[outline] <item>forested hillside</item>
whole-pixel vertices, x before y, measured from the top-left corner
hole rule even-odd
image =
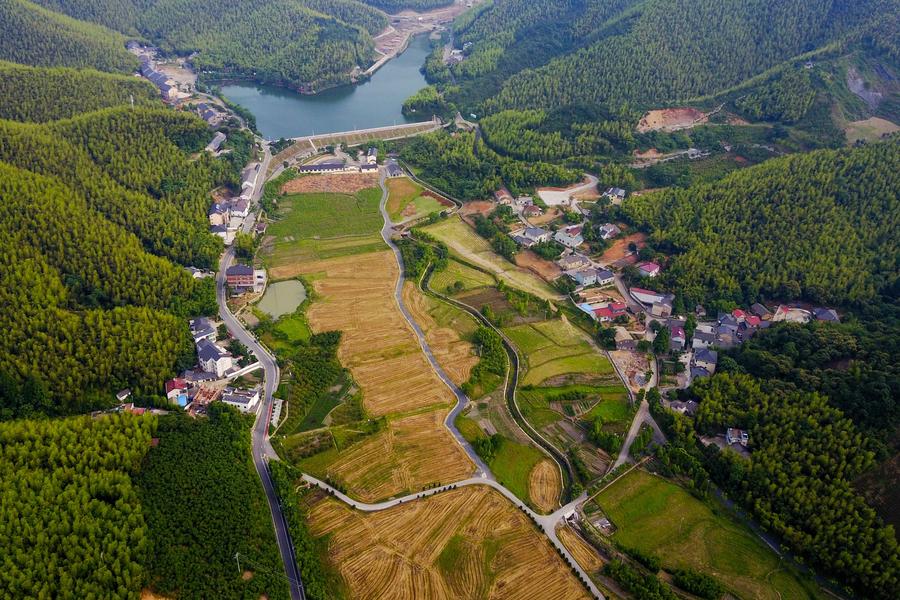
[[[843,304],[868,302],[895,288],[900,268],[900,197],[900,138],[888,142],[850,150],[817,152],[777,159],[731,175],[716,184],[669,190],[631,199],[622,206],[625,215],[639,227],[652,232],[651,243],[674,255],[662,282],[681,293],[688,304],[714,302],[746,304],[763,298],[794,299],[804,298],[817,302]]]
[[[210,404],[208,418],[196,419],[179,414],[160,418],[158,431],[159,445],[151,450],[136,481],[147,526],[146,532],[149,544],[146,578],[154,590],[168,597],[189,598],[253,598],[286,599],[288,594],[265,496],[251,460],[249,425],[252,419],[221,403]],[[236,552],[240,554],[240,566],[245,572],[237,571]]]
[[[649,0],[639,5],[634,15],[594,34],[600,37],[598,41],[536,70],[524,72],[510,78],[491,105],[500,108],[546,108],[575,102],[604,103],[615,106],[627,102],[641,105],[685,99],[716,93],[762,72],[787,59],[831,42],[861,23],[877,7],[897,11],[896,6],[879,0],[790,0],[774,3],[767,0]]]
[[[146,524],[137,492],[130,478],[138,471],[156,426],[155,418],[126,415],[110,415],[99,419],[81,417],[62,420],[22,421],[0,424],[0,544],[4,550],[3,567],[0,571],[0,587],[9,598],[133,598],[139,596],[143,578],[143,565],[149,549]]]
[[[31,124],[0,121],[0,197],[7,208],[0,216],[3,310],[0,317],[5,335],[0,342],[0,373],[27,387],[2,399],[3,418],[37,413],[68,414],[111,404],[114,391],[129,386],[142,396],[157,395],[162,381],[195,360],[185,318],[215,310],[212,280],[194,280],[177,263],[211,267],[221,251],[221,241],[208,233],[206,219],[210,189],[234,176],[228,165],[205,154],[192,161],[188,153],[207,143],[210,134],[204,123],[192,115],[165,110],[120,108],[103,110],[45,124]]]
[[[53,12],[24,0],[0,0],[0,59],[36,66],[91,67],[105,71],[129,71],[137,68],[138,60],[124,49],[125,37],[102,26],[72,19],[62,14]]]
[[[218,0],[200,3],[191,0],[37,0],[43,6],[75,18],[104,25],[129,35],[146,37],[166,52],[190,53],[199,52],[194,61],[196,66],[216,76],[244,77],[306,89],[317,89],[349,81],[349,75],[356,66],[366,67],[373,61],[374,49],[371,35],[385,28],[388,20],[381,11],[354,0],[248,0],[241,2]],[[123,38],[117,36],[122,53]],[[3,0],[7,2],[21,2],[25,0]],[[19,62],[35,62],[22,58]]]
[[[65,68],[38,68],[10,63],[0,62],[0,119],[30,122],[44,122],[72,117],[82,113],[115,106],[129,105],[132,99],[135,106],[160,106],[158,90],[147,81],[130,76],[109,74],[96,71]]]

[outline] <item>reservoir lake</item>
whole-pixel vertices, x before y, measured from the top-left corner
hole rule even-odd
[[[426,120],[432,115],[407,120],[401,113],[403,101],[428,84],[419,70],[430,51],[430,43],[427,35],[420,35],[411,39],[407,49],[400,55],[389,61],[372,75],[368,81],[357,85],[349,85],[327,90],[315,95],[303,95],[284,88],[245,82],[222,86],[222,95],[248,109],[256,118],[258,130],[268,139],[275,139],[369,128]]]

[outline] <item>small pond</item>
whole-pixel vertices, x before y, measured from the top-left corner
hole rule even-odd
[[[263,297],[257,307],[274,319],[293,313],[307,297],[306,291],[302,283],[296,280],[286,280],[268,285]]]

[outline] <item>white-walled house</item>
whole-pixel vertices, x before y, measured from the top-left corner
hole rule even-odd
[[[230,353],[212,342],[208,339],[202,339],[197,343],[198,361],[203,370],[207,372],[214,373],[219,377],[224,376],[233,366],[233,359]]]

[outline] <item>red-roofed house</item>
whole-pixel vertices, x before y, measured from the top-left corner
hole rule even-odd
[[[659,273],[661,269],[660,265],[653,262],[648,261],[637,264],[637,268],[639,271],[641,276],[648,277],[656,277]]]
[[[745,318],[745,323],[750,327],[759,327],[761,323],[760,317],[754,315],[750,315]]]
[[[741,309],[735,309],[732,311],[732,315],[739,323],[742,322],[746,319],[746,312]]]
[[[626,314],[626,303],[612,302],[604,306],[594,310],[594,314],[596,319],[601,322],[606,322],[611,321],[618,317]]]
[[[181,378],[175,378],[165,382],[165,392],[167,397],[170,401],[176,398],[181,393],[187,389],[187,382]]]

